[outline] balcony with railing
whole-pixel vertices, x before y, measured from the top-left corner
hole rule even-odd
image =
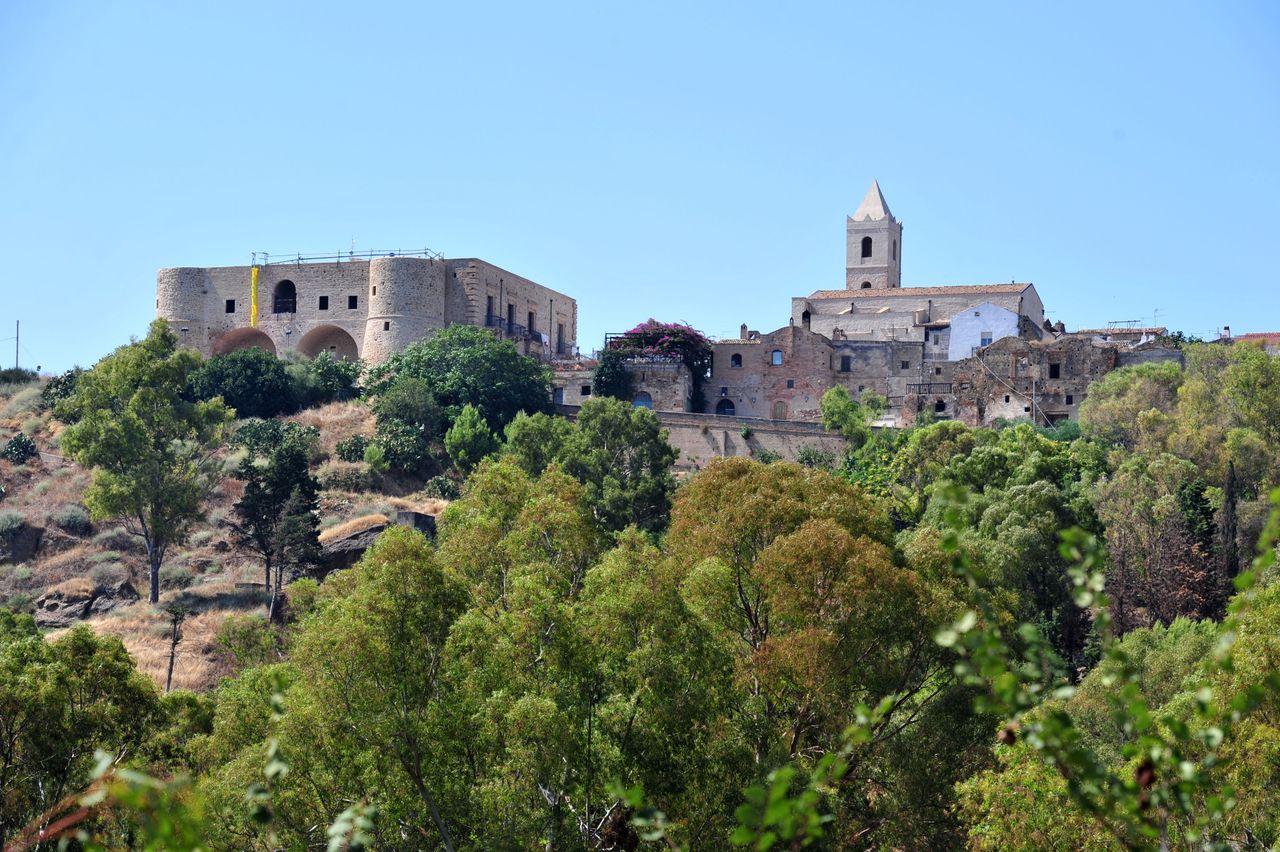
[[[922,383],[908,384],[906,389],[908,394],[918,394],[922,395],[937,394],[950,394],[952,391],[952,383],[948,382],[944,383],[936,382],[931,383]]]

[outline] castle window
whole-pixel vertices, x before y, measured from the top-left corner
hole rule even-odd
[[[850,372],[851,368],[851,356],[845,355],[841,357],[840,372]]]
[[[1024,406],[1024,412],[1030,413],[1030,406]]]
[[[377,286],[373,285],[371,289],[371,295],[376,296],[377,292]]]
[[[633,406],[638,408],[653,409],[653,402],[650,394],[646,392],[642,391],[633,396]]]
[[[1049,363],[1049,378],[1054,379],[1060,378],[1060,363]]]
[[[1004,397],[1004,402],[1008,404],[1011,400],[1011,396],[1006,394]]]
[[[225,302],[225,312],[229,314],[235,313],[236,307],[236,303],[234,299],[226,299]]]
[[[390,321],[384,321],[383,328],[384,331],[389,331],[391,325]]]
[[[786,420],[788,416],[788,410],[786,402],[780,400],[774,402],[772,408],[772,419],[777,420]]]
[[[940,399],[935,402],[934,409],[935,413],[941,413],[945,412],[946,406],[946,402]]]
[[[557,324],[557,337],[556,348],[557,354],[564,354],[565,350],[564,335],[564,324]]]
[[[1073,395],[1069,394],[1066,397],[1066,405],[1074,405],[1074,399]]]
[[[942,371],[941,367],[935,367],[935,375],[941,375]]]
[[[862,238],[861,244],[861,258],[866,259],[872,257],[872,252],[873,240],[870,236]]]
[[[726,398],[728,389],[725,385],[719,388],[719,395]]]
[[[774,366],[783,364],[783,352],[780,350],[772,350],[771,363]]]
[[[580,396],[586,397],[591,396],[592,390],[590,385],[583,385],[580,389]]]
[[[715,410],[715,414],[723,416],[735,416],[736,412],[735,406],[732,400],[726,399],[722,399],[718,401]]]
[[[910,362],[905,360],[900,362],[901,366],[901,369],[906,370],[910,368]]]
[[[348,310],[356,310],[358,306],[358,296],[352,295],[348,297]]]
[[[802,324],[805,329],[809,329],[811,325],[811,316],[810,311],[807,310],[802,313]]]
[[[326,294],[325,296],[319,296],[318,303],[318,310],[329,310],[329,298]]]
[[[534,332],[535,328],[535,316],[534,312],[530,311],[527,315],[527,328],[530,333]]]
[[[564,401],[564,389],[560,387],[553,388],[553,404],[558,405],[563,405]]]
[[[494,297],[490,295],[486,297],[486,313],[485,326],[492,326],[496,324],[494,309]]]
[[[895,262],[897,259],[897,243],[896,239],[892,241],[892,258]]]
[[[734,369],[741,369],[742,365],[742,356],[737,353],[731,354],[730,363],[730,367]]]
[[[514,325],[515,327],[514,318],[514,304],[508,304],[507,309],[506,324],[508,333],[514,333]]]
[[[788,379],[786,383],[788,389],[794,389],[795,385],[794,379]]]
[[[865,280],[860,286],[861,289],[871,289],[871,282]]]
[[[275,286],[273,297],[273,313],[296,313],[296,288],[293,282],[288,280],[282,280]]]

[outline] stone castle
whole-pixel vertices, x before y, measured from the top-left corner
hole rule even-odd
[[[788,456],[797,441],[822,444],[819,403],[827,389],[843,385],[855,398],[871,391],[889,400],[879,425],[906,426],[923,414],[985,426],[1000,418],[1026,418],[1043,426],[1075,418],[1091,382],[1117,366],[1149,360],[1181,359],[1181,352],[1160,345],[1163,328],[1114,328],[1069,332],[1046,319],[1044,304],[1032,283],[902,287],[903,229],[875,181],[847,223],[844,289],[823,289],[791,298],[788,324],[766,334],[743,326],[737,338],[714,341],[710,375],[694,378],[682,364],[649,359],[628,364],[635,386],[634,403],[657,411],[687,461],[775,448],[748,445],[746,434],[784,436],[778,447]],[[593,361],[578,357],[576,300],[476,258],[450,259],[428,252],[411,255],[301,257],[288,261],[234,267],[162,269],[157,276],[157,311],[188,345],[208,356],[247,347],[314,356],[322,351],[375,364],[446,325],[461,323],[486,327],[555,367],[554,401],[569,410],[590,395]],[[702,408],[694,411],[695,385],[701,385]]]
[[[419,255],[390,254],[358,259],[353,256],[300,257],[292,261],[232,267],[161,269],[157,277],[157,315],[170,323],[185,344],[209,356],[252,346],[278,355],[293,350],[311,358],[322,352],[377,364],[408,345],[452,323],[484,326],[515,341],[523,352],[548,360],[571,355],[576,351],[577,305],[574,299],[476,258],[448,259],[426,252]]]

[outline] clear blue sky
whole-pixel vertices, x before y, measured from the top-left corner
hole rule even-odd
[[[717,337],[735,335],[741,321],[766,331],[787,323],[790,296],[843,285],[844,222],[875,177],[904,228],[904,285],[1034,281],[1051,316],[1074,328],[1136,318],[1194,332],[1280,330],[1280,168],[1280,6],[1271,2],[1009,4],[965,3],[581,3],[69,3],[5,0],[0,6],[0,339],[22,319],[24,364],[52,370],[88,364],[145,328],[154,313],[154,274],[161,266],[246,264],[255,249],[279,253],[428,246],[450,256],[479,256],[578,298],[582,349],[649,316],[686,321]],[[0,364],[12,360],[12,341],[0,344]]]

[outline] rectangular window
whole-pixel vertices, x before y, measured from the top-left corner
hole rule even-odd
[[[358,303],[358,296],[354,295],[348,296],[348,309],[353,310],[357,309]]]
[[[906,370],[910,368],[910,362],[905,360],[900,362],[901,366],[901,369]]]
[[[565,354],[564,328],[564,324],[557,324],[557,331],[556,350],[558,354]]]
[[[794,379],[787,379],[786,385],[788,389],[794,389],[795,385]]]
[[[371,294],[375,296],[376,296],[377,290],[377,289],[376,285],[373,285]]]
[[[227,314],[231,314],[235,313],[236,305],[236,301],[233,299],[226,299],[225,302],[225,311]]]
[[[534,312],[530,311],[527,315],[527,327],[528,331],[532,333],[535,329],[535,317]]]
[[[935,367],[935,375],[941,375],[942,371],[941,367]]]
[[[1004,398],[1004,402],[1006,403],[1010,403],[1011,399],[1010,395],[1005,395]]]
[[[935,332],[932,335],[932,344],[936,346],[939,341],[939,334]]]
[[[849,372],[851,369],[851,356],[841,356],[841,361],[840,372]]]
[[[1066,397],[1066,405],[1074,405],[1074,399],[1073,395],[1069,394]]]
[[[725,385],[720,388],[720,397],[726,397],[728,389]]]
[[[329,310],[329,296],[319,296],[318,303],[318,310]]]
[[[984,347],[990,345],[993,340],[993,331],[982,331],[980,338],[980,346]]]
[[[580,396],[587,397],[591,395],[592,390],[590,385],[583,385],[580,389]]]
[[[384,321],[383,328],[384,331],[389,331],[390,329],[390,325],[391,325],[389,321]]]
[[[507,309],[507,318],[506,316],[507,329],[509,333],[514,331],[514,304],[508,304]]]
[[[494,297],[490,295],[486,297],[486,314],[485,325],[489,326],[493,325],[495,321],[494,304]]]
[[[1054,379],[1060,378],[1060,363],[1049,363],[1049,378]]]

